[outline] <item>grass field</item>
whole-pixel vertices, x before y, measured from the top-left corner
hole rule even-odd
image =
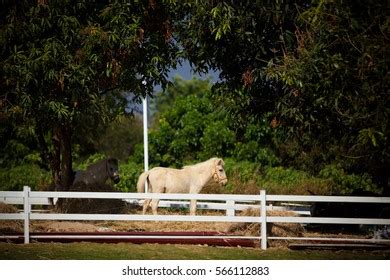
[[[233,260],[237,259],[246,260],[264,259],[275,260],[304,260],[308,259],[325,260],[357,259],[364,260],[390,259],[390,251],[374,251],[352,250],[337,251],[331,250],[315,250],[295,251],[287,249],[271,248],[265,251],[256,248],[238,248],[184,245],[167,245],[147,244],[137,245],[128,243],[110,244],[105,244],[81,242],[64,244],[58,243],[11,244],[5,243],[0,243],[0,259],[5,260],[54,260],[58,259],[71,260],[127,260],[131,259],[142,260],[164,259],[173,260],[177,259],[184,260]]]

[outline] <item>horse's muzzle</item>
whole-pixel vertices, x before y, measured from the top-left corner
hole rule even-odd
[[[221,179],[219,182],[220,186],[224,186],[227,185],[228,179],[227,181],[227,177],[226,179]]]
[[[116,184],[120,182],[120,176],[118,175],[116,175],[112,178],[114,183]]]

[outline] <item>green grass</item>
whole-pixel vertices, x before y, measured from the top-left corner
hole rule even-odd
[[[303,260],[307,259],[328,260],[355,259],[367,260],[382,259],[390,259],[390,251],[369,251],[357,250],[345,251],[315,250],[295,251],[286,249],[272,248],[265,251],[255,248],[237,248],[204,246],[182,245],[168,245],[146,244],[139,245],[127,243],[109,244],[103,244],[82,242],[80,243],[70,243],[66,244],[56,243],[13,244],[0,243],[0,259],[7,260],[54,260],[58,259],[71,260],[126,260],[133,259],[140,260],[165,259],[172,260],[176,259],[189,260],[233,260],[237,259],[246,260],[264,259],[283,260]]]

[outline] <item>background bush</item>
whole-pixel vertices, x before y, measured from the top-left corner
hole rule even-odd
[[[19,191],[23,190],[23,186],[29,186],[33,190],[46,190],[51,181],[51,176],[50,172],[42,170],[39,166],[32,164],[26,164],[4,169],[0,169],[0,191]]]
[[[328,179],[332,186],[334,194],[340,194],[344,195],[364,193],[365,192],[369,192],[380,193],[380,189],[374,184],[368,174],[359,175],[353,174],[348,174],[339,166],[335,164],[325,166],[319,173],[319,178]]]
[[[138,178],[143,171],[144,167],[142,164],[138,164],[130,161],[131,162],[124,163],[120,163],[119,170],[121,179],[119,183],[114,186],[119,190],[123,192],[136,192],[136,186],[138,179]]]

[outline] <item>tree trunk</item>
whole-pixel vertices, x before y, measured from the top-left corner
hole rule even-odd
[[[49,171],[51,168],[50,162],[52,161],[52,156],[50,152],[49,151],[47,144],[45,140],[43,129],[41,125],[37,124],[35,129],[36,135],[40,149],[41,165],[40,163],[41,168],[45,168],[44,169]]]
[[[58,128],[54,128],[52,136],[53,152],[52,158],[50,163],[52,172],[53,180],[55,187],[55,191],[62,191],[63,189],[61,185],[61,143],[60,139],[61,139],[60,131]]]
[[[71,137],[71,130],[69,124],[57,126],[53,131],[53,135],[52,139],[53,147],[53,159],[51,163],[54,184],[55,186],[55,191],[69,191],[71,185],[72,185],[74,178],[72,167],[72,160]],[[56,206],[57,210],[63,212],[64,199],[58,199]]]
[[[72,159],[71,136],[71,131],[69,123],[61,126],[61,186],[63,187],[64,191],[69,191],[69,189],[73,182],[74,178],[74,174],[72,168]]]
[[[51,162],[51,166],[53,179],[55,187],[55,191],[68,191],[73,182],[74,178],[72,167],[72,159],[71,136],[70,124],[68,124],[57,126],[53,131],[52,141],[53,145],[53,154]]]

